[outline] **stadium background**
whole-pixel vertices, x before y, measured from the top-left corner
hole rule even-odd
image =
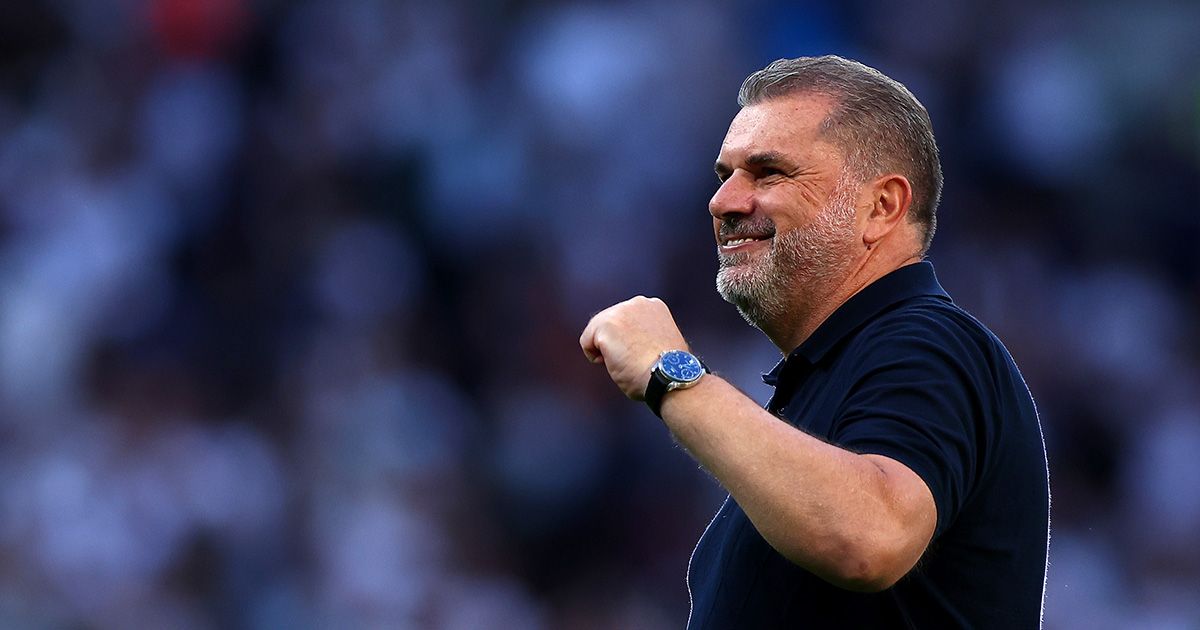
[[[0,627],[343,628],[680,628],[688,608],[682,575],[692,546],[723,495],[640,405],[626,402],[575,346],[590,313],[636,292],[664,296],[705,361],[760,399],[767,393],[755,375],[774,364],[776,352],[717,297],[707,200],[716,186],[710,169],[743,76],[777,57],[832,52],[864,60],[908,84],[930,109],[943,151],[947,185],[932,259],[956,300],[994,327],[1015,354],[1038,401],[1049,443],[1054,499],[1047,628],[1200,628],[1200,249],[1200,3],[1181,1],[832,2],[491,2],[196,0],[6,2],[0,38]]]

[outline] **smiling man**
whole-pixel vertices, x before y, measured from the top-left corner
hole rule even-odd
[[[903,85],[860,63],[830,56],[777,61],[747,78],[738,97],[742,107],[729,129],[715,164],[720,186],[710,202],[719,259],[718,292],[785,355],[764,378],[776,391],[764,410],[696,359],[662,300],[636,297],[599,312],[579,339],[587,359],[602,365],[627,397],[646,401],[677,439],[730,493],[695,549],[688,572],[692,628],[866,627],[875,628],[1037,628],[1040,624],[1048,538],[1049,487],[1041,431],[1031,396],[1009,353],[989,330],[953,303],[924,259],[934,232],[941,182],[940,161],[927,111]]]

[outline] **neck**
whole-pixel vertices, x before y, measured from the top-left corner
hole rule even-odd
[[[890,255],[879,249],[867,251],[847,272],[834,277],[823,287],[800,287],[790,298],[786,317],[780,321],[764,323],[760,328],[772,342],[785,355],[804,343],[822,323],[842,305],[861,290],[884,276],[902,267],[919,262],[923,259],[918,255]]]

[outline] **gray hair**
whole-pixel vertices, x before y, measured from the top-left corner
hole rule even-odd
[[[940,199],[943,180],[938,150],[928,113],[924,107],[904,85],[866,65],[836,56],[827,56],[777,60],[746,78],[739,91],[738,102],[743,107],[788,94],[809,92],[833,97],[837,102],[821,125],[820,132],[831,138],[845,154],[848,167],[860,181],[890,172],[898,172],[910,180],[913,196],[910,217],[921,229],[921,255],[927,251],[936,228],[936,209]]]

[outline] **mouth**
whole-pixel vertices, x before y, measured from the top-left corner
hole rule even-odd
[[[723,238],[719,248],[722,253],[731,253],[737,251],[748,250],[760,244],[769,242],[773,238],[774,234],[765,234],[761,235],[753,235],[739,236],[735,238]]]
[[[718,253],[722,255],[729,255],[751,251],[768,245],[776,234],[775,223],[767,217],[759,216],[738,216],[734,215],[721,220],[717,230]]]

